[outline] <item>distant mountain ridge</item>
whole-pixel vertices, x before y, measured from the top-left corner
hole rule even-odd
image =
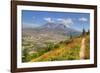
[[[36,29],[41,29],[39,30],[43,31],[41,30],[48,31],[61,32],[65,34],[66,35],[71,35],[69,34],[75,35],[79,35],[80,33],[80,31],[78,31],[70,27],[68,27],[61,23],[47,23],[43,25]]]
[[[55,42],[63,41],[67,38],[71,36],[70,35],[74,36],[72,37],[80,35],[81,32],[78,31],[74,29],[67,27],[66,26],[62,24],[51,23],[47,23],[39,27],[35,28],[23,28],[22,31],[23,29],[22,33],[23,37],[30,36],[29,38],[29,40],[31,36],[33,41],[33,38],[35,42],[40,42],[49,41],[47,40]]]

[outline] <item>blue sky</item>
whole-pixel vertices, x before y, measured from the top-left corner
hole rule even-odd
[[[84,24],[84,27],[87,31],[90,27],[90,14],[88,13],[77,13],[73,12],[75,13],[69,12],[56,12],[48,11],[50,12],[46,11],[36,11],[26,10],[22,10],[22,23],[23,27],[38,27],[43,25],[47,23],[47,22],[58,23],[62,23],[67,26],[71,28],[77,29],[78,30],[82,30],[83,27],[82,27]]]

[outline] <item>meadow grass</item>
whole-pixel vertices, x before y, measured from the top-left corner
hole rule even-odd
[[[57,44],[58,45],[60,46],[55,48],[56,47],[53,47],[47,51],[41,54],[40,56],[34,57],[29,61],[32,62],[36,62],[51,61],[55,61],[70,60],[79,60],[80,59],[79,55],[81,44],[82,37],[77,37],[72,39],[64,41],[63,41]],[[90,57],[90,46],[89,42],[90,44],[90,39],[89,35],[87,35],[85,36],[86,40],[86,59],[89,59]],[[34,53],[33,54],[34,56]]]

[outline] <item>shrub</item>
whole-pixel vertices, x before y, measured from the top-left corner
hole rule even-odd
[[[28,50],[27,49],[23,49],[22,52],[22,62],[26,62],[27,60]]]
[[[54,47],[55,49],[60,47],[60,45],[59,44],[55,44]]]

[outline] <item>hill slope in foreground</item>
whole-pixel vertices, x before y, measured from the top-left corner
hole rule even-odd
[[[58,48],[51,50],[36,58],[34,58],[29,62],[36,62],[49,61],[55,61],[68,60],[79,60],[80,59],[79,55],[81,44],[82,37],[78,37],[74,38],[68,41],[62,42],[59,43],[60,46]],[[85,52],[86,56],[86,59],[89,59],[90,55],[90,50],[89,52],[90,48],[89,42],[90,44],[89,40],[90,41],[89,35],[87,35],[85,36],[86,40],[86,52],[85,50],[86,54]]]

